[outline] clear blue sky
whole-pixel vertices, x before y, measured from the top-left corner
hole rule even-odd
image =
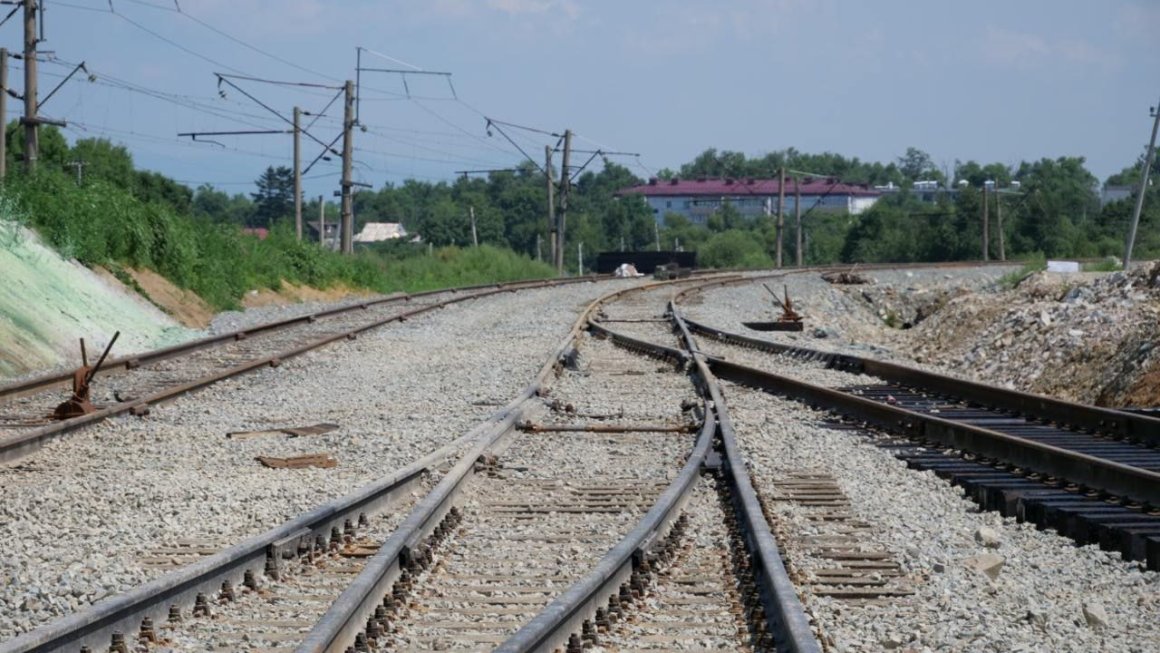
[[[552,131],[571,127],[579,136],[576,146],[640,152],[641,158],[624,160],[638,175],[687,162],[708,146],[756,155],[791,146],[809,152],[828,150],[868,160],[892,161],[912,145],[928,151],[941,168],[957,159],[1007,162],[1067,155],[1082,156],[1101,180],[1136,159],[1151,129],[1148,108],[1160,99],[1160,6],[1156,0],[1059,0],[927,2],[831,0],[746,0],[641,2],[590,0],[177,0],[124,0],[87,0],[46,0],[46,43],[58,61],[41,64],[42,98],[78,61],[86,61],[96,81],[77,76],[42,108],[45,115],[70,121],[69,138],[104,136],[129,146],[138,164],[195,185],[206,180],[229,192],[247,192],[265,165],[290,164],[290,135],[215,138],[221,145],[177,139],[177,132],[286,127],[278,119],[231,87],[220,97],[213,71],[332,85],[354,76],[356,45],[370,49],[363,66],[451,71],[456,96],[443,78],[408,77],[409,97],[399,76],[364,72],[361,117],[367,131],[356,133],[356,178],[376,186],[409,178],[450,179],[456,170],[511,166],[523,156],[496,132],[487,137],[483,115]],[[288,115],[293,104],[320,111],[333,92],[238,82],[246,91]],[[307,194],[330,194],[337,186],[338,160],[320,162],[308,173]],[[338,134],[341,100],[310,131],[325,142]],[[0,28],[0,42],[16,52],[22,48],[19,13]],[[538,159],[550,137],[511,130],[518,144]],[[10,85],[23,90],[21,62],[13,60]],[[307,139],[303,154],[308,162],[321,149]],[[19,101],[9,100],[10,118],[21,112]]]

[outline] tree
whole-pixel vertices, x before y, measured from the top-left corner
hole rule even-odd
[[[251,194],[255,206],[254,211],[248,225],[254,227],[269,227],[275,221],[292,215],[294,202],[294,191],[293,174],[289,167],[282,166],[276,167],[270,166],[264,172],[255,182],[258,188],[257,192]]]
[[[71,148],[70,159],[84,163],[83,173],[86,180],[103,179],[123,189],[133,189],[136,178],[132,156],[124,146],[115,144],[104,138],[78,139]]]
[[[936,180],[943,181],[943,176],[931,159],[930,155],[924,151],[914,147],[908,147],[905,154],[897,160],[899,171],[911,182],[922,180]]]
[[[54,170],[63,170],[66,163],[70,161],[70,152],[67,141],[58,128],[50,125],[44,125],[39,130],[38,142],[39,146],[38,164],[43,167]],[[8,168],[14,170],[23,168],[23,158],[25,138],[25,130],[18,120],[13,120],[6,125],[7,143],[7,159]]]

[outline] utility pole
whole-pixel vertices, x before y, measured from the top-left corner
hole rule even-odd
[[[8,86],[8,48],[0,48],[0,182],[6,177],[7,131],[7,108]]]
[[[989,260],[989,225],[988,206],[989,202],[986,181],[984,181],[983,190],[982,201],[982,260],[985,262]]]
[[[301,172],[300,139],[301,133],[300,122],[301,110],[296,105],[293,109],[293,151],[294,197],[296,236],[298,241],[302,241],[303,230]]]
[[[1133,212],[1123,263],[1123,268],[1126,272],[1129,267],[1140,216],[1142,211],[1145,196],[1148,186],[1148,179],[1154,159],[1157,133],[1160,128],[1160,103],[1155,107],[1151,109],[1155,119],[1142,173],[1139,190],[1137,194],[1136,202]]]
[[[655,219],[654,218],[654,232],[656,252],[660,252],[659,223],[660,222]]]
[[[583,276],[583,245],[582,241],[578,241],[578,276]]]
[[[803,235],[801,217],[801,207],[800,178],[795,177],[795,211],[796,233],[796,265],[801,268],[803,264]]]
[[[344,107],[341,196],[341,251],[345,254],[353,254],[353,242],[352,238],[353,222],[352,188],[353,138],[354,119],[353,110],[354,102],[353,81],[347,80],[344,87]]]
[[[37,0],[23,0],[24,20],[24,48],[23,59],[25,84],[24,95],[24,117],[22,121],[25,127],[24,159],[26,171],[31,174],[35,172],[39,149],[38,136],[37,67],[36,51],[37,41]]]
[[[473,205],[469,207],[469,212],[472,236],[473,246],[477,248],[479,244],[478,241],[474,209]]]
[[[550,145],[545,145],[545,168],[547,183],[548,222],[549,236],[549,248],[550,260],[554,266],[557,259],[557,227],[555,213],[555,183],[553,178],[552,165],[552,149]]]
[[[537,233],[536,240],[536,261],[542,261],[542,236]]]
[[[785,178],[786,172],[784,166],[779,170],[779,196],[776,231],[776,267],[781,268],[783,264],[783,236],[784,222]]]
[[[999,261],[1006,261],[1005,254],[1004,232],[1001,205],[1001,201],[1002,195],[996,186],[995,200],[996,202],[996,211],[998,238],[999,256]]]
[[[564,132],[564,145],[560,181],[560,204],[558,214],[557,237],[557,273],[562,275],[564,268],[564,258],[566,219],[570,189],[570,182],[569,169],[571,150],[572,133],[570,129]]]
[[[326,249],[325,224],[325,209],[324,196],[319,194],[319,245]]]
[[[81,186],[83,182],[83,170],[87,162],[79,160],[67,163],[66,166],[73,168],[76,174],[76,185]]]

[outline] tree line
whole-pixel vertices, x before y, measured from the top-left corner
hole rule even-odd
[[[970,260],[981,258],[983,183],[995,184],[987,194],[992,258],[999,254],[998,210],[1003,214],[1002,242],[1008,259],[1038,254],[1050,257],[1089,257],[1121,255],[1132,204],[1131,198],[1101,206],[1099,180],[1085,167],[1083,157],[1046,158],[1012,165],[957,160],[951,170],[940,170],[922,150],[912,147],[892,162],[874,162],[832,153],[809,154],[790,148],[753,157],[737,152],[708,149],[677,170],[660,170],[657,177],[773,178],[784,167],[789,175],[821,175],[849,183],[897,187],[860,216],[807,211],[803,221],[803,257],[806,263]],[[545,175],[527,161],[513,170],[438,182],[411,180],[354,193],[356,230],[367,222],[400,222],[426,244],[467,246],[472,242],[470,213],[474,213],[478,241],[535,258],[547,256],[547,192]],[[770,266],[777,241],[774,218],[745,216],[726,203],[705,225],[695,225],[675,213],[664,216],[663,227],[654,227],[654,216],[640,197],[617,197],[617,191],[646,182],[624,166],[606,159],[598,170],[586,170],[575,179],[567,218],[566,264],[575,269],[580,242],[587,256],[600,251],[662,248],[696,250],[705,266]],[[159,173],[137,170],[126,147],[103,139],[79,139],[70,147],[58,130],[45,128],[41,137],[41,166],[64,171],[73,161],[84,161],[83,179],[102,180],[127,190],[143,202],[159,202],[200,220],[251,227],[271,227],[293,220],[293,180],[288,167],[270,167],[260,173],[253,192],[232,194],[205,184],[193,190]],[[1136,257],[1160,257],[1160,188],[1152,183],[1141,221]],[[1106,183],[1128,185],[1138,183],[1143,157],[1108,179]],[[22,142],[22,130],[8,125],[10,169],[15,169]],[[788,262],[796,259],[793,219],[787,217],[784,243]],[[318,199],[308,198],[303,209],[307,220],[315,220],[319,210]],[[917,181],[934,181],[944,190],[915,192]],[[327,216],[337,217],[337,205],[327,202]]]

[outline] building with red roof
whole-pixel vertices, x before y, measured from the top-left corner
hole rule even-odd
[[[684,216],[696,224],[705,224],[710,216],[727,203],[745,216],[776,215],[778,211],[780,185],[778,179],[740,179],[724,178],[674,179],[666,180],[651,178],[648,183],[617,191],[620,197],[642,196],[653,212],[655,219],[662,225],[666,214],[672,213]],[[795,209],[795,194],[800,193],[803,214],[809,210],[833,213],[842,212],[855,215],[865,211],[878,200],[882,192],[866,186],[846,184],[832,178],[816,177],[786,178],[783,211],[786,216],[793,216]]]

